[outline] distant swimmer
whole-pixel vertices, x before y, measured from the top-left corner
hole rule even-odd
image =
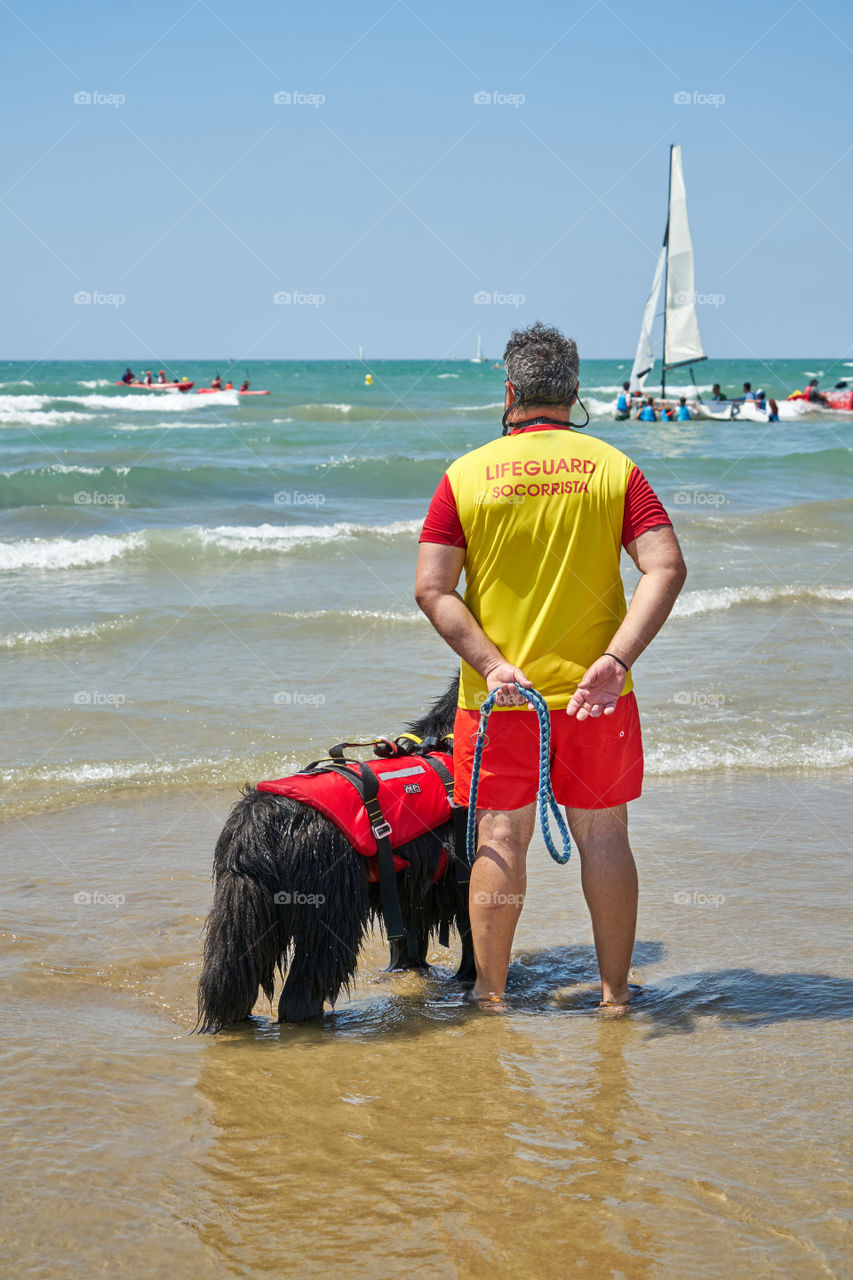
[[[745,402],[750,401],[754,401],[756,397],[751,388],[751,383],[746,381],[743,385],[743,394],[742,398]]]
[[[646,397],[635,416],[638,420],[646,422],[657,422],[657,417],[655,413],[653,401],[650,397]]]
[[[766,398],[764,389],[759,389],[756,393],[756,407],[763,412],[767,412],[767,420],[770,422],[778,422],[779,418],[777,402],[772,398]]]
[[[687,406],[686,397],[682,396],[679,400],[679,404],[675,414],[675,421],[692,421],[692,416],[689,407]]]
[[[726,397],[722,392],[719,383],[714,383],[712,389],[711,400],[715,402],[725,401]]]
[[[221,376],[217,373],[211,381],[210,385],[210,389],[218,391],[222,390],[222,383]]]
[[[618,396],[616,404],[615,419],[621,421],[630,418],[630,386],[629,382],[623,382],[621,391]]]
[[[250,382],[247,377],[242,383],[239,389],[240,392],[247,392],[250,388]]]
[[[128,367],[125,371],[120,380],[123,384],[131,384],[134,382],[135,376],[132,370]]]

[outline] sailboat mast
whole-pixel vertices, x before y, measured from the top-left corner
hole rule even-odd
[[[666,333],[668,294],[669,250],[670,215],[672,191],[672,162],[673,144],[670,148],[669,165],[666,226],[664,237],[665,260],[664,287],[663,285],[664,303],[663,336],[663,345],[661,365],[661,398],[665,399],[666,361]]]

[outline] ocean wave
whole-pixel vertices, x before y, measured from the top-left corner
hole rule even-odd
[[[0,381],[0,387],[5,387],[24,386],[33,387],[34,383],[30,380],[25,380],[14,380],[6,382],[4,381]]]
[[[853,588],[843,587],[801,587],[797,586],[771,587],[745,586],[689,591],[680,596],[673,609],[672,616],[684,618],[724,611],[739,605],[760,604],[779,602],[808,603],[848,602],[853,601]]]
[[[89,389],[93,389],[115,385],[114,380],[106,379],[95,379],[93,380],[79,380],[77,383],[78,386]]]
[[[661,776],[713,771],[736,770],[752,772],[822,770],[844,768],[853,764],[853,738],[838,731],[830,731],[818,741],[804,743],[794,741],[787,735],[760,734],[748,742],[669,743],[665,746],[648,746],[645,755],[645,770],[647,774]]]
[[[93,420],[93,415],[75,411],[48,410],[46,411],[34,410],[18,411],[0,407],[0,424],[15,426],[37,427],[41,428],[64,425],[75,422],[87,422]]]
[[[297,550],[365,539],[390,540],[403,537],[412,538],[420,529],[421,521],[395,521],[385,525],[364,525],[348,522],[326,525],[281,525],[194,527],[170,530],[142,530],[120,534],[98,534],[79,539],[57,538],[38,538],[0,544],[0,572],[30,569],[63,570],[104,565],[121,558],[150,552],[159,564],[184,555],[191,559],[206,552],[242,555],[249,553],[287,553]]]
[[[275,612],[272,616],[288,620],[329,622],[335,624],[343,622],[384,622],[421,625],[426,622],[425,615],[418,611],[410,611],[406,612],[389,610],[347,609],[335,610],[314,610],[286,612]]]
[[[50,570],[88,567],[106,564],[146,545],[146,534],[142,532],[119,535],[96,535],[80,539],[56,538],[38,538],[12,542],[0,543],[0,571],[12,571],[28,569]]]
[[[0,636],[0,649],[23,649],[50,646],[70,641],[100,639],[109,634],[128,629],[135,625],[136,617],[120,617],[82,625],[5,634]]]
[[[498,409],[503,410],[504,404],[502,401],[485,404],[471,405],[461,405],[452,406],[451,411],[455,413],[461,413],[491,411]]]

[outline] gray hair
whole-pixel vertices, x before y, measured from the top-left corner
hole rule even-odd
[[[513,331],[507,344],[504,355],[507,378],[516,390],[516,403],[570,405],[574,400],[579,384],[579,357],[575,341],[562,335],[558,329],[546,327],[538,321],[526,329]]]

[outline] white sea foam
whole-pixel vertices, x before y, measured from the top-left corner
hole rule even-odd
[[[453,411],[461,413],[470,412],[480,412],[490,410],[499,409],[503,410],[504,406],[503,402],[495,402],[481,405],[474,405],[452,406]]]
[[[0,406],[0,425],[40,427],[58,426],[73,422],[92,421],[93,415],[76,411],[63,411],[59,410],[47,411],[31,410],[27,411],[11,410]]]
[[[841,587],[819,587],[795,586],[773,587],[744,586],[689,591],[678,597],[671,616],[685,618],[727,610],[737,605],[758,604],[789,601],[814,602],[844,602],[853,601],[853,588]]]
[[[310,610],[290,612],[277,612],[272,616],[295,620],[356,620],[392,622],[419,625],[426,622],[425,614],[413,611],[407,612],[383,610],[354,609],[350,610]]]
[[[830,732],[819,742],[806,743],[793,741],[788,735],[757,735],[747,743],[708,742],[691,745],[680,743],[647,749],[645,755],[645,772],[654,775],[673,775],[729,769],[752,771],[822,769],[840,768],[853,764],[853,738],[838,732]]]
[[[348,541],[361,537],[391,538],[418,533],[422,521],[396,521],[386,525],[371,526],[345,522],[328,525],[298,525],[284,526],[265,524],[258,526],[221,526],[210,529],[195,530],[203,545],[230,551],[279,551],[338,541]]]
[[[457,373],[444,373],[437,375],[437,379],[452,379],[459,378],[461,375]]]
[[[114,385],[113,381],[109,379],[97,379],[93,380],[79,380],[77,385],[88,389],[103,387]]]
[[[8,382],[0,381],[0,387],[26,386],[31,387],[35,384],[29,380],[13,380]]]
[[[66,569],[106,564],[146,545],[146,536],[144,531],[119,535],[97,535],[75,540],[64,538],[38,538],[0,544],[0,571],[28,569]]]

